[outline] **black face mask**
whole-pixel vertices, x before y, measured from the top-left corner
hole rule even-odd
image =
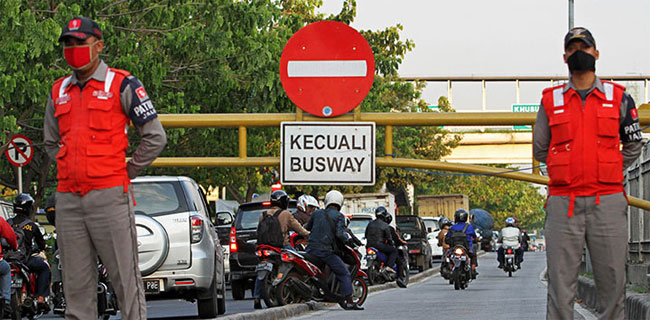
[[[576,50],[572,55],[567,58],[567,62],[570,72],[577,71],[595,71],[595,57],[592,55],[581,50]]]

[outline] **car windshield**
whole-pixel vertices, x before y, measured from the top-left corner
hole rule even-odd
[[[137,205],[134,208],[136,214],[145,214],[149,216],[156,216],[176,213],[188,211],[188,205],[180,185],[177,181],[172,181],[168,182],[139,182],[133,183],[133,196]]]
[[[365,236],[365,232],[367,225],[373,220],[369,218],[365,219],[366,218],[362,219],[351,219],[350,223],[349,228],[356,237],[361,239],[361,238]]]
[[[421,231],[421,229],[420,224],[419,224],[417,219],[413,218],[407,218],[405,217],[397,220],[397,224],[398,228],[402,231],[408,230],[412,230]]]
[[[257,206],[249,207],[240,208],[237,214],[237,223],[235,227],[239,230],[242,229],[257,229],[258,224],[260,215],[264,212],[270,209],[270,207],[264,206],[265,207]],[[293,214],[297,210],[295,205],[290,204],[290,207],[287,209]]]

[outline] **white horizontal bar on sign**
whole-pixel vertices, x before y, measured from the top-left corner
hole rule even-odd
[[[295,61],[289,61],[287,67],[288,77],[365,77],[367,74],[367,62],[364,60],[299,60]]]

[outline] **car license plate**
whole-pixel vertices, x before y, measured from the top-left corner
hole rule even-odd
[[[164,289],[162,285],[162,280],[160,279],[145,279],[144,282],[145,293],[158,293],[162,291],[164,291]]]
[[[259,263],[256,267],[256,271],[261,271],[265,270],[266,271],[270,271],[273,269],[273,265],[271,263],[265,262],[261,262],[263,263]]]

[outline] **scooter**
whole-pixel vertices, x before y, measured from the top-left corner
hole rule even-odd
[[[454,247],[449,255],[451,274],[450,282],[454,281],[453,282],[455,290],[464,290],[468,285],[471,280],[470,258],[465,247],[459,245]]]
[[[396,273],[385,270],[386,263],[388,258],[385,254],[375,248],[371,247],[367,248],[366,258],[368,267],[368,279],[370,285],[379,284],[395,281],[399,287],[406,288],[408,284],[410,275],[409,274],[408,249],[406,245],[397,246],[398,254],[396,265],[390,267],[397,271]]]
[[[273,287],[272,283],[278,272],[278,267],[280,263],[280,255],[283,249],[268,245],[258,245],[255,254],[259,257],[260,261],[256,267],[257,278],[262,281],[260,291],[261,297],[264,301],[267,307],[274,307],[279,305],[278,302],[275,291],[275,287]]]
[[[276,291],[280,305],[295,303],[312,300],[318,301],[343,303],[343,298],[339,293],[339,282],[335,275],[323,261],[306,252],[298,252],[290,250],[283,250],[281,254],[282,263],[280,267],[276,278],[273,282],[273,286],[277,288]],[[360,269],[360,260],[361,254],[356,250],[346,245],[343,249],[344,253],[342,258],[350,271],[353,291],[352,295],[354,303],[361,307],[369,294],[365,279],[368,275]]]
[[[511,247],[505,247],[504,250],[504,265],[503,270],[507,273],[509,277],[512,277],[512,273],[517,271],[518,269],[515,262],[516,258],[516,256],[515,249]]]

